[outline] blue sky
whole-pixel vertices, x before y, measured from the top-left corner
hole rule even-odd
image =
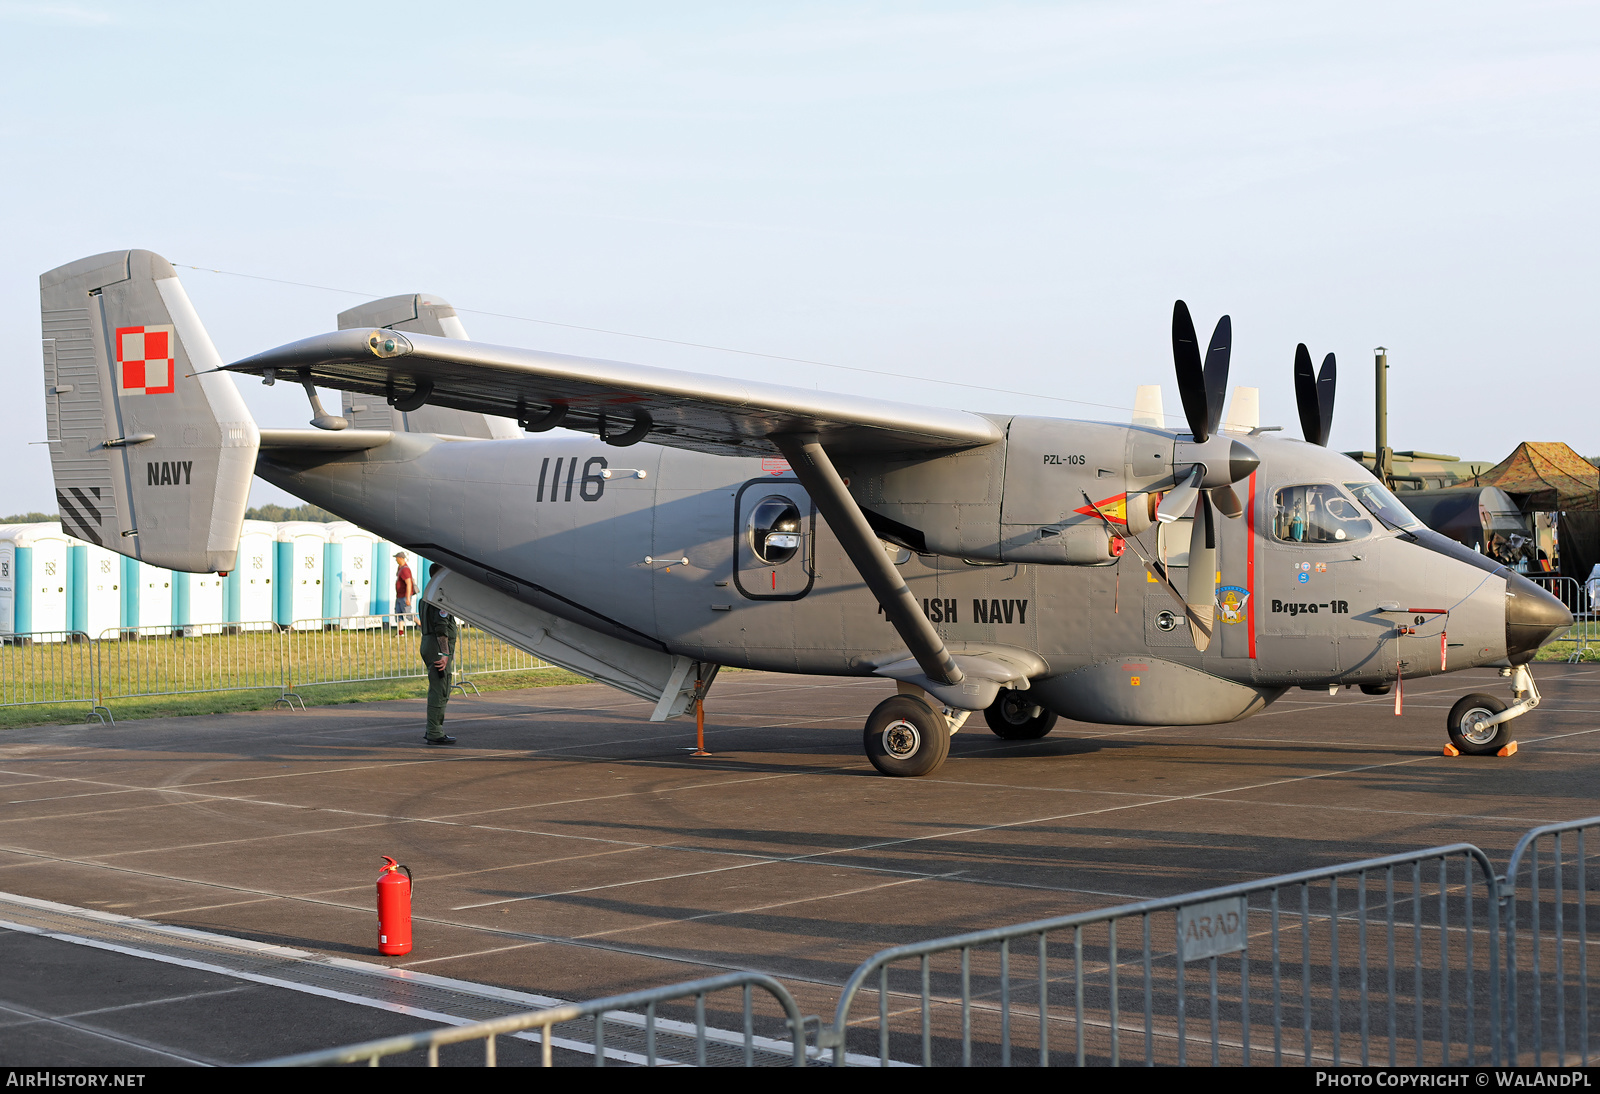
[[[457,305],[475,339],[976,409],[1124,420],[1137,383],[1160,382],[1177,410],[1167,331],[1173,298],[1185,297],[1202,328],[1229,311],[1235,328],[1234,381],[1261,387],[1263,420],[1297,431],[1290,369],[1296,341],[1339,354],[1343,380],[1332,445],[1372,447],[1371,347],[1391,347],[1391,438],[1394,445],[1496,460],[1522,439],[1559,440],[1600,455],[1593,391],[1600,107],[1600,6],[1520,3],[621,4],[188,4],[0,3],[0,39],[7,43],[0,116],[0,360],[11,396],[0,403],[1,512],[51,507],[38,348],[37,274],[83,255],[137,245],[179,262],[185,282],[225,359],[328,329],[360,293],[437,292]],[[305,424],[304,397],[245,383],[245,396],[265,425]],[[889,377],[550,325],[566,324],[901,374]]]

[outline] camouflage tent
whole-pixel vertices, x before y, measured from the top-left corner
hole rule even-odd
[[[1588,512],[1600,510],[1600,470],[1564,443],[1556,442],[1523,442],[1503,461],[1475,478],[1476,485],[1496,487],[1515,497],[1525,512],[1581,511]]]

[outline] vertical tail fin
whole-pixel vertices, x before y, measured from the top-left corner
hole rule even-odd
[[[488,439],[519,437],[523,433],[511,419],[428,405],[406,413],[384,404],[375,397],[344,392],[343,414],[355,428],[392,430],[398,432],[429,433]],[[432,294],[406,294],[368,302],[338,314],[338,329],[380,327],[465,340],[469,338],[453,306]]]
[[[260,435],[230,376],[208,372],[222,363],[170,263],[147,250],[100,254],[52,270],[40,278],[48,433],[54,480],[64,531],[155,566],[193,572],[221,571],[233,568]]]

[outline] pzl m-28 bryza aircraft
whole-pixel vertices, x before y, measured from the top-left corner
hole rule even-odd
[[[724,665],[790,673],[883,677],[897,689],[866,718],[866,755],[886,775],[926,775],[944,761],[952,734],[977,710],[1001,738],[1040,738],[1060,715],[1086,722],[1140,725],[1228,723],[1260,711],[1292,687],[1386,689],[1397,681],[1475,666],[1502,666],[1516,702],[1470,694],[1450,712],[1448,732],[1462,752],[1494,752],[1539,697],[1525,664],[1572,619],[1557,599],[1496,563],[1427,530],[1359,464],[1326,449],[1334,383],[1332,354],[1317,375],[1302,345],[1295,369],[1305,441],[1221,429],[1231,329],[1224,316],[1203,359],[1186,306],[1175,306],[1172,341],[1188,430],[940,409],[473,343],[449,306],[422,296],[395,297],[343,313],[339,329],[223,365],[170,265],[152,252],[103,253],[41,277],[50,449],[63,522],[71,533],[156,565],[197,572],[232,568],[252,473],[433,560],[426,599],[543,658],[655,701],[658,720],[689,711]],[[228,372],[306,385],[319,429],[257,429]],[[342,389],[345,414],[323,412],[314,387]]]

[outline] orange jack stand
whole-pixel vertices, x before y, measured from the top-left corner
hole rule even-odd
[[[690,756],[697,757],[708,757],[712,755],[704,748],[704,716],[703,699],[697,697],[695,702],[696,712],[697,738],[697,746]]]

